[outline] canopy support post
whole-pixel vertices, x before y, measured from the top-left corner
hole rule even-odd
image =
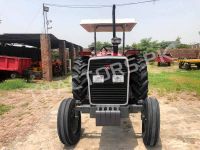
[[[127,25],[123,25],[123,53],[124,55],[125,45],[125,26]]]
[[[96,29],[97,27],[95,25],[94,30],[94,46],[95,56],[97,52],[96,47]]]

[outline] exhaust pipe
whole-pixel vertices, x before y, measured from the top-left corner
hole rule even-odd
[[[116,56],[118,55],[118,46],[121,42],[121,39],[116,37],[116,20],[115,15],[116,5],[113,5],[112,12],[112,19],[113,33],[113,37],[111,41],[113,45],[113,55]]]
[[[115,16],[115,13],[116,5],[113,5],[112,11],[112,15],[113,29],[113,38],[116,38],[116,25],[115,18],[116,20]]]

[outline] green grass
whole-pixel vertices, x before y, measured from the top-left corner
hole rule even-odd
[[[192,71],[182,71],[178,70],[178,71],[171,72],[167,72],[155,73],[149,72],[149,82],[150,88],[157,88],[171,92],[184,91],[193,91],[200,95],[200,71],[196,70]]]
[[[0,90],[12,90],[17,89],[28,88],[32,86],[32,84],[31,83],[27,83],[25,80],[19,79],[10,79],[12,80],[7,80],[3,82],[0,83]]]
[[[9,111],[12,107],[13,106],[3,105],[5,104],[0,104],[0,116]]]
[[[13,79],[7,80],[3,82],[0,83],[0,90],[12,90],[28,88],[29,89],[37,89],[35,90],[40,89],[40,90],[44,89],[45,90],[50,89],[54,89],[67,88],[71,89],[71,76],[68,76],[68,77],[62,80],[59,80],[50,82],[42,81],[42,80],[37,82],[29,83],[26,82],[26,80],[20,79]]]
[[[162,91],[176,92],[179,91],[193,91],[200,95],[200,71],[196,70],[191,71],[177,70],[171,71],[169,72],[165,71],[155,72],[150,69],[149,72],[149,82],[150,88],[156,88],[161,90]],[[67,88],[70,93],[71,89],[71,76],[68,76],[68,77],[62,80],[55,81],[49,82],[41,81],[34,83],[27,83],[25,80],[21,79],[6,80],[5,82],[0,83],[0,90],[9,90],[22,89],[27,88],[37,90],[41,90],[56,89]]]

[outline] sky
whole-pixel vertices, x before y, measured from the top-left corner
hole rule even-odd
[[[116,10],[116,18],[135,18],[137,24],[133,30],[133,31],[126,33],[126,44],[131,44],[134,42],[138,42],[142,39],[152,37],[153,40],[164,41],[173,41],[179,36],[181,39],[182,43],[192,44],[195,43],[200,42],[200,37],[199,33],[200,29],[200,0],[160,0],[156,2],[136,5],[117,7]],[[2,22],[0,25],[0,34],[9,33],[39,33],[44,32],[43,25],[42,4],[45,3],[69,5],[72,4],[88,4],[93,5],[100,4],[113,5],[111,4],[121,3],[142,1],[144,0],[72,0],[4,0],[0,0],[0,19]],[[53,34],[60,39],[63,39],[80,45],[86,47],[93,42],[93,34],[85,31],[80,25],[81,19],[111,19],[112,15],[112,11],[111,8],[92,9],[78,9],[64,8],[50,7],[48,18],[53,21],[51,24],[52,28],[49,32]],[[112,37],[112,33],[97,33],[97,40],[104,42],[105,41],[110,41]],[[117,33],[118,37],[122,37],[122,33]]]

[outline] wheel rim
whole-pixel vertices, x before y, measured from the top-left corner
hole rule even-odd
[[[31,75],[30,77],[33,81],[35,79],[35,75]]]
[[[11,74],[11,78],[13,79],[16,78],[16,74]]]

